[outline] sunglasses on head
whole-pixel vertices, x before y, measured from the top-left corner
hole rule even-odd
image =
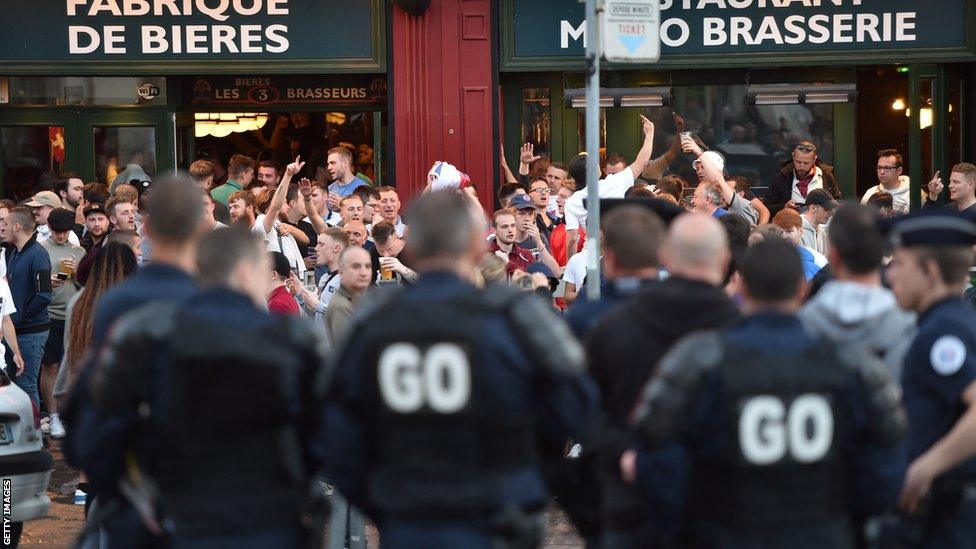
[[[799,151],[803,153],[807,153],[816,152],[816,148],[812,146],[800,144],[795,146],[795,150]]]

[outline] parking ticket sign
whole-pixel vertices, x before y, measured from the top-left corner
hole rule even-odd
[[[604,9],[602,13],[600,33],[602,39],[603,55],[606,60],[612,62],[636,62],[645,63],[658,61],[661,52],[660,31],[660,0],[605,0]]]

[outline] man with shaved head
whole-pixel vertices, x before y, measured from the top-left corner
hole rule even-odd
[[[631,447],[628,418],[640,395],[640,389],[654,373],[659,360],[675,342],[691,332],[728,326],[739,318],[739,312],[721,288],[730,256],[726,232],[716,219],[705,215],[683,214],[673,222],[660,252],[660,260],[670,275],[666,281],[647,285],[626,304],[606,314],[591,331],[586,342],[591,371],[599,385],[607,423],[603,447],[606,454],[601,461],[600,482],[603,505],[601,512],[603,545],[609,547],[634,547],[655,546],[659,533],[653,523],[645,519],[653,514],[638,491],[622,478],[616,465],[624,451]]]

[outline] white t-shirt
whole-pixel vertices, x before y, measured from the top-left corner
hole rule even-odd
[[[586,278],[587,258],[590,251],[584,250],[573,255],[567,262],[562,279],[568,283],[573,283],[578,291],[581,287]]]
[[[807,193],[815,189],[823,189],[823,172],[818,165],[815,169],[815,174],[810,181],[807,188]],[[798,187],[798,181],[795,171],[793,173],[793,178],[791,196],[791,200],[800,205],[805,204],[805,198],[802,196]]]
[[[601,199],[608,198],[624,198],[626,191],[634,185],[635,181],[632,170],[628,168],[609,176],[598,183],[598,192]],[[584,200],[587,196],[588,187],[576,192],[567,199],[564,207],[566,230],[578,230],[581,226],[585,228],[587,217],[587,211],[584,205]]]
[[[9,286],[5,278],[0,278],[0,320],[4,317],[12,314],[17,311]],[[0,343],[0,368],[5,367],[5,346]]]
[[[265,214],[261,214],[257,218],[254,226],[251,231],[256,234],[262,235],[266,242],[268,251],[275,251],[283,253],[285,255],[293,269],[297,271],[299,278],[303,277],[306,270],[305,264],[295,239],[292,235],[281,235],[277,232],[277,228],[281,226],[281,221],[276,219],[271,230],[265,234],[264,225]]]
[[[319,309],[323,312],[316,311],[316,320],[323,321],[328,306],[341,284],[341,278],[337,272],[331,279],[329,274],[323,275],[319,283],[319,292],[318,299],[320,303]]]

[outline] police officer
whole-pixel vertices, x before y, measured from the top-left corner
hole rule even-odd
[[[603,251],[603,275],[600,300],[595,301],[589,300],[586,285],[580,288],[577,298],[566,312],[566,320],[577,337],[583,339],[603,315],[617,304],[633,296],[647,284],[658,280],[658,253],[665,236],[665,225],[685,211],[662,200],[647,198],[603,199],[600,204],[601,214],[601,231]]]
[[[895,499],[900,481],[899,448],[906,418],[895,387],[881,362],[858,349],[838,347],[807,334],[795,314],[804,294],[802,265],[795,247],[779,239],[758,243],[747,251],[740,268],[748,317],[727,330],[704,332],[684,338],[661,361],[659,374],[648,384],[635,412],[637,432],[646,449],[635,462],[632,453],[625,454],[621,464],[627,479],[635,475],[655,502],[659,521],[682,519],[689,539],[681,546],[717,548],[746,547],[855,547],[852,518],[874,512]]]
[[[904,532],[913,537],[917,547],[947,548],[976,547],[976,405],[976,313],[962,296],[969,269],[974,264],[973,247],[976,243],[976,226],[969,220],[946,211],[939,211],[932,215],[913,215],[895,224],[893,234],[895,255],[887,270],[890,283],[900,306],[919,314],[919,330],[906,354],[902,376],[904,399],[909,421],[907,451],[910,462],[900,500],[901,507],[907,514]]]
[[[454,191],[439,191],[423,196],[414,206],[408,247],[420,276],[417,283],[364,306],[339,354],[328,397],[323,441],[328,473],[340,492],[377,523],[384,547],[464,548],[533,547],[541,540],[547,495],[538,464],[540,454],[564,451],[565,440],[587,426],[595,411],[595,389],[584,371],[583,351],[549,305],[535,296],[499,286],[480,292],[468,281],[485,252],[483,215],[479,220]]]
[[[121,490],[139,511],[149,530],[179,547],[297,547],[322,534],[303,528],[303,516],[317,463],[306,441],[321,413],[325,363],[314,330],[298,319],[269,316],[264,307],[269,287],[270,262],[262,243],[242,227],[207,233],[200,244],[197,259],[201,292],[183,304],[153,303],[127,314],[118,321],[91,376],[92,405],[102,418],[127,427],[118,435],[125,442],[118,456],[108,447],[101,456],[109,462],[129,461],[117,480]]]
[[[125,426],[100,415],[92,404],[90,385],[92,366],[116,320],[125,314],[151,302],[177,302],[190,298],[198,290],[191,274],[195,268],[195,250],[201,234],[199,226],[203,213],[202,190],[184,176],[165,177],[154,185],[144,227],[154,246],[153,262],[105,293],[97,305],[92,324],[91,350],[74,384],[64,414],[65,421],[70,425],[63,447],[67,461],[86,474],[89,481],[88,500],[90,505],[87,530],[103,534],[97,542],[94,535],[85,540],[100,547],[151,547],[153,540],[136,512],[118,492],[117,480],[125,467],[123,459],[106,459],[106,456],[124,455],[123,440],[119,433]]]

